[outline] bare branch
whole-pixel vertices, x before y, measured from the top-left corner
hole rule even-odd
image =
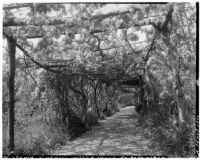
[[[101,41],[99,37],[93,34],[90,34],[97,39],[98,43],[97,47],[99,52],[100,52],[101,58],[102,56],[102,61],[104,61],[104,57],[105,57],[100,47]]]
[[[132,52],[132,53],[136,53],[136,52],[131,45],[127,37],[127,30],[128,29],[124,30],[123,31],[125,38],[125,40]]]
[[[145,64],[148,60],[149,59],[149,55],[153,47],[156,35],[154,35],[154,36],[149,49],[147,52],[146,57],[142,59],[145,61]]]
[[[26,59],[25,54],[23,59],[25,63],[27,72],[25,73],[28,73],[33,81],[34,81],[34,82],[37,86],[37,82],[36,81],[30,72]]]

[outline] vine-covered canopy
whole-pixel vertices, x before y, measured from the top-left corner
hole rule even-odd
[[[175,117],[181,126],[186,123],[190,124],[188,119],[195,107],[196,79],[196,10],[194,5],[190,3],[160,3],[140,4],[132,3],[128,4],[84,3],[14,3],[3,5],[3,33],[4,43],[7,39],[7,46],[4,45],[4,53],[9,53],[3,57],[3,74],[4,88],[3,101],[4,106],[8,106],[9,136],[9,147],[11,152],[14,147],[14,107],[17,106],[16,113],[17,120],[19,121],[22,112],[31,115],[38,110],[45,108],[48,113],[62,121],[64,125],[74,132],[82,132],[81,128],[85,128],[88,110],[92,112],[89,108],[92,108],[99,119],[103,119],[103,115],[111,115],[113,110],[117,112],[120,99],[127,104],[122,96],[132,93],[129,99],[132,104],[139,106],[137,111],[144,114],[154,112],[158,115],[162,115],[169,121]],[[177,107],[178,116],[170,111]]]
[[[154,26],[165,22],[169,11],[169,4],[150,4],[146,5],[134,4],[121,5],[113,4],[30,4],[13,4],[4,6],[4,19],[3,23],[4,29],[4,36],[9,36],[11,30],[13,37],[17,37],[17,47],[32,61],[37,65],[51,72],[58,73],[63,73],[71,75],[82,74],[105,81],[113,82],[122,81],[123,77],[130,79],[137,79],[138,75],[142,75],[150,52],[155,49],[154,42],[156,33]],[[111,6],[113,9],[108,11]],[[19,13],[27,13],[22,15]]]

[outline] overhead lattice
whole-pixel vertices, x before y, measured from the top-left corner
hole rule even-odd
[[[151,27],[145,28],[144,26],[161,23],[165,20],[166,13],[152,15],[150,10],[148,15],[144,12],[145,8],[141,5],[131,5],[124,9],[101,14],[97,13],[86,16],[78,16],[76,15],[72,18],[67,17],[47,16],[53,5],[51,4],[45,5],[43,4],[39,7],[47,7],[46,13],[40,10],[42,8],[37,8],[38,14],[34,11],[36,4],[28,4],[18,5],[14,4],[14,5],[4,7],[5,15],[3,23],[4,31],[4,36],[9,34],[8,27],[11,28],[14,35],[19,39],[17,47],[35,63],[46,70],[56,73],[63,73],[72,75],[79,74],[89,75],[93,77],[101,77],[101,79],[105,79],[113,82],[118,80],[123,77],[134,77],[142,74],[144,69],[145,62],[144,60],[150,47],[154,32]],[[43,62],[30,52],[34,51],[30,46],[26,38],[35,38],[52,39],[52,42],[46,45],[47,49],[50,45],[55,49],[57,47],[59,55],[63,58],[60,59],[52,58]],[[28,7],[30,11],[28,19],[24,18],[9,16],[6,10],[17,9],[22,7]],[[138,41],[135,31],[149,29],[151,37],[144,42]],[[56,45],[54,40],[59,37],[59,35],[65,35],[61,45]],[[113,40],[118,37],[117,36],[119,30],[128,37],[122,39]],[[83,35],[82,40],[78,41],[74,38],[76,34]],[[45,56],[43,50],[36,51],[37,55]],[[55,51],[52,53],[50,49],[48,55],[55,55]],[[130,43],[132,38],[135,43]],[[166,3],[162,5],[166,8]],[[132,37],[128,35],[133,33]],[[103,43],[105,47],[101,47]],[[62,8],[64,13],[65,8]]]

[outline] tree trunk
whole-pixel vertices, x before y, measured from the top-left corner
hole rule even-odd
[[[94,84],[94,98],[93,96],[94,100],[95,110],[98,116],[99,119],[101,115],[100,116],[100,111],[98,107],[97,98],[97,91],[98,85],[98,81],[95,81]]]
[[[175,87],[176,93],[176,98],[178,111],[178,115],[179,119],[178,119],[181,126],[184,122],[185,124],[186,113],[186,109],[187,109],[185,105],[184,95],[183,91],[180,77],[179,73],[180,71],[179,66],[180,64],[179,60],[177,63],[177,60],[173,53],[173,51],[177,53],[178,53],[178,52],[174,46],[169,43],[168,48],[169,46],[168,55],[169,55],[172,62],[173,69],[174,75],[175,73],[176,89]]]
[[[15,83],[14,85],[15,79],[15,59],[16,47],[15,38],[14,40],[11,36],[10,38],[7,38],[8,45],[9,63],[9,81],[8,85],[9,93],[9,103],[10,101],[8,108],[8,141],[9,142],[8,147],[9,153],[15,152],[14,151],[14,98],[15,90],[14,92]]]
[[[177,83],[176,86],[177,84],[176,88],[177,104],[178,109],[179,121],[181,124],[184,123],[185,123],[186,114],[186,110],[184,102],[184,95],[181,84],[180,79],[180,77],[178,71],[176,71],[176,79]]]
[[[170,36],[166,37],[162,38],[162,39],[164,43],[168,49],[168,53],[169,59],[172,63],[173,71],[175,73],[176,89],[176,98],[178,110],[179,118],[179,123],[181,124],[185,123],[186,110],[185,112],[186,107],[184,103],[184,94],[182,89],[182,85],[181,85],[179,72],[180,70],[178,66],[180,62],[179,60],[177,64],[177,61],[176,56],[172,53],[175,52],[178,54],[180,54],[179,53],[176,48],[176,47],[171,44],[170,40]],[[167,26],[171,21],[172,19],[173,7],[171,4],[170,9],[167,15],[167,20],[165,26],[165,31],[164,29],[162,33],[160,33],[161,35],[166,34],[166,35],[171,34],[166,32],[168,28]]]

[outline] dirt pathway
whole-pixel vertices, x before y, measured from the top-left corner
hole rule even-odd
[[[49,154],[53,155],[136,155],[134,156],[141,155],[153,155],[147,146],[148,140],[143,137],[143,132],[141,128],[138,123],[137,113],[135,111],[134,106],[130,106],[120,109],[120,111],[116,113],[111,117],[107,118],[104,120],[100,121],[100,125],[96,127],[91,131],[86,133],[73,141],[68,141],[65,146],[58,147],[57,149]]]

